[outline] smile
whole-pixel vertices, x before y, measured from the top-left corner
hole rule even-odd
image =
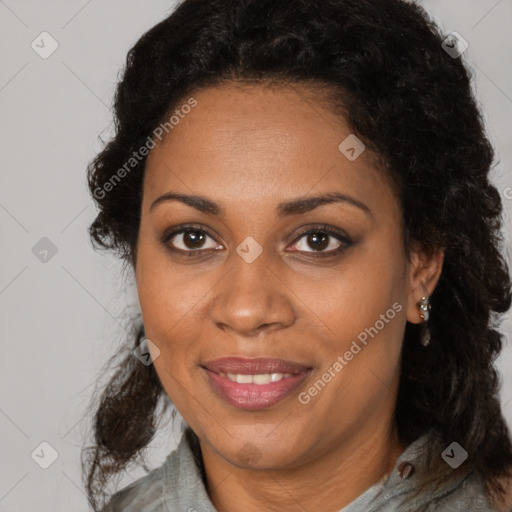
[[[297,363],[277,359],[263,358],[258,359],[224,358],[206,363],[203,368],[208,378],[208,382],[215,393],[227,403],[239,409],[256,410],[267,408],[278,403],[295,392],[311,372],[311,368]]]
[[[247,375],[245,374],[236,374],[228,373],[226,374],[222,372],[218,374],[222,377],[227,377],[232,381],[241,384],[249,384],[253,383],[259,385],[263,385],[267,384],[271,382],[276,382],[280,381],[284,378],[289,378],[293,374],[287,373],[286,374],[280,373]]]

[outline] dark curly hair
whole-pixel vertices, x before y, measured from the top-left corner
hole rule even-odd
[[[441,45],[446,36],[419,5],[400,0],[185,0],[164,20],[144,34],[128,53],[126,65],[115,95],[115,135],[87,167],[88,186],[100,212],[88,229],[95,248],[114,251],[130,270],[135,268],[145,161],[142,157],[120,178],[119,170],[154,134],[154,130],[195,91],[228,82],[315,86],[328,90],[331,108],[343,116],[351,129],[377,158],[380,167],[394,185],[403,215],[404,247],[415,241],[432,250],[445,250],[443,270],[433,295],[430,321],[431,343],[427,350],[419,344],[419,325],[407,323],[402,354],[402,372],[397,401],[396,417],[400,439],[409,444],[431,429],[437,434],[428,448],[428,470],[421,489],[469,470],[482,473],[490,501],[501,499],[505,491],[502,483],[512,469],[512,442],[498,399],[500,381],[494,363],[502,348],[503,336],[498,330],[500,315],[512,306],[510,274],[502,254],[502,205],[499,193],[488,179],[495,153],[484,132],[484,122],[471,90],[471,72],[461,58],[452,58]],[[145,338],[141,318],[137,318],[123,358],[100,398],[94,416],[94,445],[84,448],[82,462],[90,502],[96,511],[109,481],[139,457],[155,435],[165,393],[153,366],[140,364],[131,352]],[[439,454],[456,439],[470,456],[458,470],[450,469]]]

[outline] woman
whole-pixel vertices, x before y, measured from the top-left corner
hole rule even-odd
[[[89,231],[97,246],[116,251],[134,273],[143,317],[126,356],[102,396],[95,417],[95,442],[87,462],[87,486],[93,508],[98,511],[108,482],[140,454],[156,433],[158,405],[169,399],[188,425],[182,440],[163,465],[114,495],[104,511],[206,511],[269,510],[376,511],[508,511],[511,507],[512,443],[499,405],[497,372],[492,364],[503,346],[497,320],[511,305],[511,280],[500,250],[501,197],[488,179],[494,153],[485,134],[455,36],[445,39],[420,6],[400,0],[185,0],[169,17],[144,34],[131,51],[115,97],[116,135],[88,167],[89,187],[100,211]]]

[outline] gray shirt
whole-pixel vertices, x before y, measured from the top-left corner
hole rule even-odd
[[[496,512],[489,502],[485,495],[483,480],[474,472],[417,497],[413,502],[407,495],[417,487],[418,470],[421,471],[421,455],[428,440],[428,435],[424,435],[409,445],[397,460],[391,473],[385,480],[372,486],[339,512],[407,512],[413,510],[424,512]],[[110,502],[102,512],[217,512],[209,498],[196,463],[184,434],[178,447],[170,454],[162,465],[113,495]]]

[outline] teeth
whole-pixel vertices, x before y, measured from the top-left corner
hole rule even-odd
[[[272,380],[270,374],[257,374],[259,375],[254,375],[252,378],[252,382],[255,384],[261,385],[268,384]]]
[[[259,385],[263,385],[267,384],[271,382],[278,382],[284,378],[288,378],[293,375],[290,373],[285,373],[259,374],[253,375],[224,373],[220,372],[219,375],[223,377],[226,377],[232,381],[242,384],[249,384],[251,383]]]

